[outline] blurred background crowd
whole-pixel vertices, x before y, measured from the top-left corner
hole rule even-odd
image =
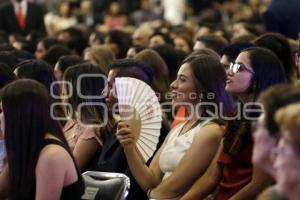
[[[73,195],[80,196],[79,187],[81,183],[80,173],[89,170],[125,173],[130,177],[132,183],[128,199],[249,199],[282,199],[297,200],[300,194],[300,103],[300,39],[300,0],[294,0],[15,0],[0,0],[0,88],[4,88],[1,93],[0,171],[0,197],[10,196],[18,200],[24,195],[31,196],[43,171],[35,174],[36,167],[48,167],[38,165],[40,156],[45,156],[56,164],[57,170],[66,170],[74,178],[62,181],[60,189],[68,187],[68,183],[75,183]],[[109,108],[118,100],[113,98],[115,77],[131,77],[139,79],[151,86],[158,96],[161,107],[165,106],[158,150],[151,161],[143,164],[133,149],[129,131],[113,117],[108,109],[106,126],[99,129],[84,127],[80,122],[90,124],[104,122],[105,111],[92,104],[79,114],[74,112],[81,103],[92,102],[106,103]],[[223,105],[224,113],[228,118],[212,119],[202,121],[193,116],[189,120],[190,108],[183,105],[176,108],[176,116],[166,110],[171,103],[189,103],[194,106],[203,100]],[[69,95],[70,87],[78,89],[76,84],[81,74],[100,74],[108,78],[107,84],[101,80],[91,78],[81,82],[81,92],[94,96],[105,94],[103,99],[83,99],[76,91],[64,99],[70,106],[64,106],[57,97]],[[49,138],[56,138],[68,153],[62,158],[63,164],[40,153],[46,139],[51,144],[58,144]],[[229,118],[238,112],[238,105],[258,102],[265,107],[262,113],[247,111],[256,120]],[[33,105],[35,99],[41,97],[59,105],[54,110],[55,116],[62,117],[69,113],[68,121],[50,118],[47,108],[48,104]],[[8,115],[8,110],[14,108],[8,99],[25,93],[15,100],[23,119],[35,119],[31,122],[20,120],[17,115]],[[31,135],[21,130],[30,130],[41,135],[41,140],[34,143]],[[197,114],[207,117],[203,111],[210,111],[210,107],[203,106]],[[31,99],[29,87],[35,88],[38,94]],[[54,80],[67,82],[71,85],[53,85]],[[210,92],[215,95],[213,100],[206,98]],[[41,83],[44,87],[26,79],[32,79]],[[6,188],[9,184],[11,190],[8,196]],[[42,120],[49,122],[53,127],[45,125]],[[29,165],[25,157],[34,161]],[[184,93],[186,98],[181,98],[178,93]],[[46,127],[31,126],[35,123]],[[191,99],[191,93],[198,95]],[[39,111],[45,115],[39,118]],[[169,153],[175,149],[176,154]],[[34,145],[36,149],[29,151]]]

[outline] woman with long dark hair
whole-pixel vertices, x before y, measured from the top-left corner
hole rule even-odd
[[[7,151],[8,164],[0,175],[0,198],[19,199],[80,199],[83,191],[83,185],[80,173],[65,139],[59,124],[56,120],[52,119],[50,114],[51,102],[50,96],[46,88],[41,84],[35,81],[27,79],[21,79],[7,85],[1,92],[1,112],[0,116],[1,124],[1,130],[4,132]]]
[[[253,148],[253,143],[251,127],[251,123],[257,120],[261,110],[256,101],[260,93],[273,85],[287,82],[283,67],[279,59],[270,50],[258,47],[251,47],[242,51],[236,59],[234,64],[232,62],[227,72],[226,91],[233,95],[239,100],[235,115],[228,119],[227,125],[219,155],[216,156],[215,160],[203,176],[200,177],[183,198],[184,200],[191,199],[202,199],[213,192],[217,189],[218,192],[215,199],[220,200],[231,199],[255,199],[260,192],[271,183],[272,179],[267,174],[257,167],[253,167],[251,159]]]
[[[69,145],[80,169],[87,169],[93,160],[94,156],[97,156],[97,152],[102,148],[102,134],[111,131],[112,127],[112,116],[106,109],[105,98],[100,96],[105,86],[105,81],[106,77],[100,68],[92,64],[85,63],[76,65],[69,68],[65,71],[63,80],[69,84],[64,84],[63,93],[70,94],[66,101],[70,106],[66,106],[67,115],[72,118],[65,125],[63,130]]]
[[[52,67],[44,61],[40,60],[36,60],[32,59],[34,60],[27,60],[19,63],[14,71],[14,72],[19,79],[23,78],[35,80],[39,82],[45,86],[51,96],[52,100],[54,103],[58,103],[59,104],[54,107],[54,115],[57,119],[62,118],[64,118],[64,114],[63,111],[62,106],[58,105],[60,104],[60,99],[54,98],[60,95],[60,89],[59,84],[54,84],[55,80],[55,78]],[[62,125],[64,125],[66,121],[60,120],[59,120]]]
[[[129,167],[133,175],[141,187],[148,193],[148,197],[152,199],[180,199],[183,194],[191,187],[195,180],[205,172],[213,159],[217,151],[221,141],[223,130],[223,124],[221,118],[221,114],[225,115],[231,111],[231,101],[225,90],[226,75],[224,69],[218,60],[211,56],[205,55],[193,56],[186,58],[178,72],[176,80],[171,83],[172,103],[175,106],[185,106],[186,110],[189,115],[187,120],[183,123],[173,128],[169,133],[163,144],[156,153],[149,167],[144,164],[135,146],[135,137],[131,130],[132,127],[121,121],[118,125],[117,137],[124,149]]]

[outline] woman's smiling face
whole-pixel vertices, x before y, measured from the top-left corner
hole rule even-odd
[[[171,86],[171,91],[173,103],[179,103],[177,104],[184,103],[190,103],[194,104],[198,102],[199,102],[199,92],[196,87],[195,81],[193,77],[191,68],[189,64],[190,63],[184,63],[180,68],[178,72],[176,80],[171,83],[170,88]]]

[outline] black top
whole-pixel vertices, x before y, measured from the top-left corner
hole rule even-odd
[[[149,200],[146,194],[140,187],[133,176],[130,171],[124,151],[122,146],[119,142],[116,137],[117,127],[116,123],[111,132],[104,133],[101,135],[103,140],[103,145],[101,150],[95,163],[88,169],[94,171],[110,172],[123,173],[127,175],[130,179],[130,188],[127,200]],[[159,149],[169,131],[169,126],[164,119],[162,123],[161,133],[157,147],[157,151]],[[146,164],[149,165],[152,159],[156,152],[152,156]]]
[[[52,144],[58,145],[64,148],[70,155],[73,161],[76,168],[78,179],[78,180],[70,185],[63,187],[63,189],[61,195],[61,200],[71,200],[69,199],[76,200],[80,200],[84,192],[84,185],[82,179],[81,174],[72,155],[72,154],[70,151],[63,142],[53,139],[46,139],[44,145],[44,146]],[[33,198],[35,195],[35,194],[32,195],[34,195]]]

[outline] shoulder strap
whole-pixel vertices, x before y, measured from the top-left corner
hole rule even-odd
[[[53,144],[60,146],[67,150],[69,152],[67,148],[66,149],[66,145],[62,142],[58,140],[54,139],[47,138],[46,140],[45,138],[44,145],[44,146],[48,145]]]
[[[54,139],[52,139],[48,138],[44,140],[44,146],[52,144],[54,144],[62,147],[68,152],[72,159],[75,165],[76,170],[78,175],[78,179],[81,179],[81,174],[79,169],[77,165],[74,157],[72,153],[68,147],[62,142],[58,140]]]
[[[201,123],[200,122],[200,127],[204,127],[206,125],[210,123],[215,119],[213,118],[209,118],[211,119],[208,119],[204,121]]]
[[[71,157],[71,159],[72,159],[76,169],[78,178],[78,181],[80,184],[82,194],[83,194],[85,189],[84,182],[83,182],[80,170],[77,165],[74,157],[72,153],[68,147],[66,145],[68,144],[65,144],[62,142],[58,140],[54,139],[52,139],[48,138],[44,140],[44,146],[52,144],[58,145],[62,147],[68,152]]]

